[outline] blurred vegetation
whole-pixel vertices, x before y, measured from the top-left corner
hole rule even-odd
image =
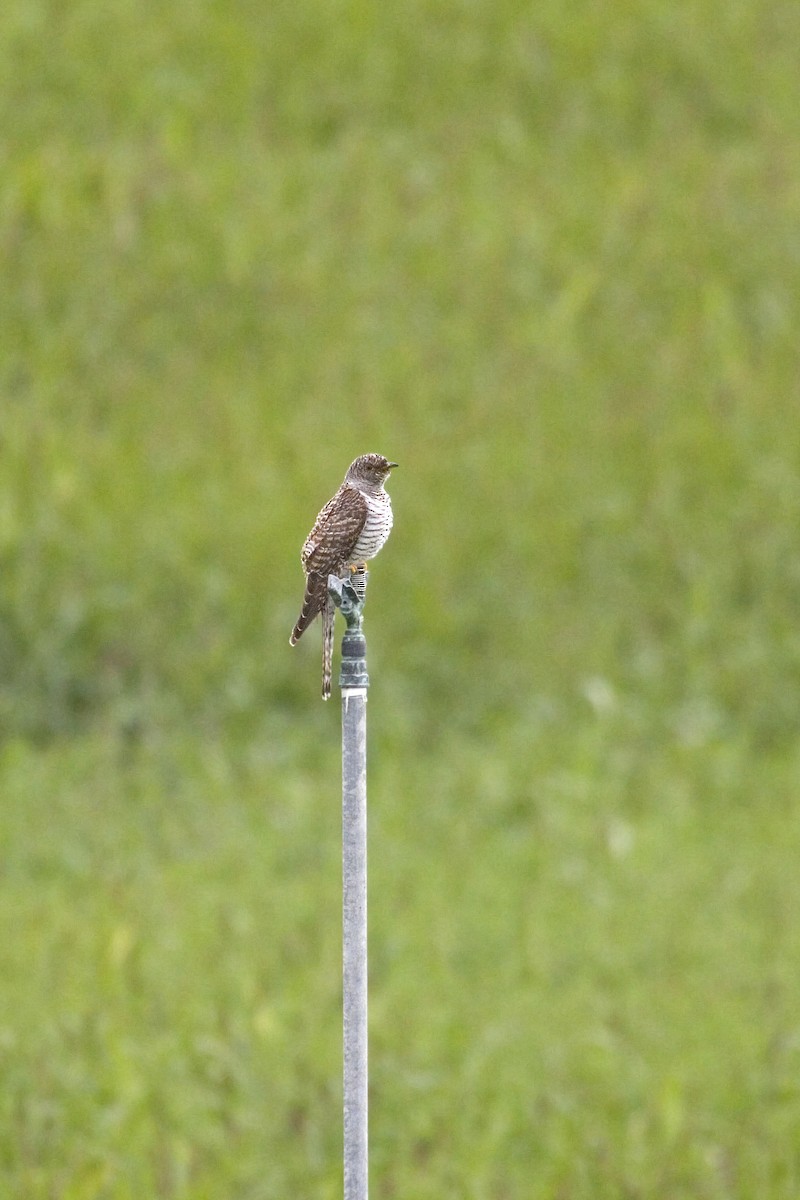
[[[375,1195],[449,1198],[796,1197],[800,1189],[798,784],[800,443],[796,435],[800,310],[800,10],[788,0],[538,4],[413,1],[398,7],[332,0],[326,4],[9,0],[0,13],[0,397],[0,837],[2,851],[0,1191],[13,1200],[332,1198],[340,1194],[338,711],[320,703],[318,638],[287,647],[302,588],[298,547],[354,455],[377,449],[402,463],[391,479],[396,527],[370,588],[372,1179]]]

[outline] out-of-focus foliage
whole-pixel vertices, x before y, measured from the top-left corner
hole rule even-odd
[[[424,1197],[795,1197],[798,1189],[798,813],[800,441],[796,438],[800,311],[800,12],[794,4],[541,3],[257,4],[8,1],[0,14],[0,783],[3,799],[0,1190],[14,1200],[326,1196],[339,1195],[337,709],[320,704],[317,632],[287,647],[302,588],[298,547],[354,455],[377,449],[402,463],[391,479],[397,526],[370,583],[373,1181],[377,1194]]]

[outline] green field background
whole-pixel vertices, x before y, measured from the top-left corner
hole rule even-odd
[[[377,450],[402,464],[391,478],[396,530],[372,571],[367,619],[370,647],[371,1187],[382,1200],[797,1200],[800,1184],[800,13],[796,0],[578,0],[574,3],[188,0],[6,0],[0,19],[0,1195],[11,1200],[332,1200],[341,1195],[339,712],[319,702],[319,631],[288,647],[301,596],[300,543],[355,454]]]

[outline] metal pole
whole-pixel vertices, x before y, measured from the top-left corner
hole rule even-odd
[[[344,1200],[368,1200],[368,984],[367,961],[367,796],[366,773],[366,711],[368,679],[366,667],[366,643],[361,624],[367,572],[350,582],[329,578],[329,590],[348,623],[343,637],[340,682],[342,694],[343,966],[343,1104],[344,1126]]]

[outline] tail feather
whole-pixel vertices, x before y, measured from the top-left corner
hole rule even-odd
[[[334,624],[335,610],[333,602],[327,594],[322,612],[322,699],[329,700],[331,693],[333,647],[334,639]]]
[[[312,623],[323,609],[327,598],[327,581],[318,572],[311,572],[307,575],[305,594],[300,614],[289,638],[290,644],[294,646],[308,626]]]

